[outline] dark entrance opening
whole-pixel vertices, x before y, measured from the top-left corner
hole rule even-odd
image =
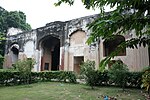
[[[117,46],[121,44],[123,42],[125,42],[125,37],[120,35],[116,35],[113,39],[109,40],[105,40],[103,44],[104,48],[104,54],[102,55],[107,56],[109,56],[112,52],[116,50]],[[126,56],[126,48],[125,48],[116,56]]]
[[[11,48],[10,47],[11,52],[10,52],[12,61],[12,65],[13,64],[17,63],[15,62],[19,60],[18,59],[19,51],[18,46],[19,48],[18,44],[13,44]]]
[[[49,70],[49,63],[45,63],[44,70]]]
[[[58,70],[59,68],[59,63],[60,49],[60,41],[55,47],[53,52],[52,50],[52,65],[51,70]]]
[[[11,51],[14,53],[12,54],[18,55],[19,54],[19,50],[15,47],[13,46],[11,49]]]
[[[59,70],[59,65],[60,51],[60,39],[57,38],[52,36],[48,36],[44,38],[43,39],[41,45],[42,49],[42,53],[41,64],[41,70],[53,70],[51,71]]]

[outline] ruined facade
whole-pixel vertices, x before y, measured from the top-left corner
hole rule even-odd
[[[31,58],[35,59],[36,63],[34,66],[33,71],[55,70],[75,71],[75,72],[79,73],[80,71],[80,66],[81,62],[88,60],[88,59],[96,62],[96,69],[98,69],[99,64],[101,60],[105,58],[117,45],[119,42],[127,40],[125,39],[133,38],[134,36],[134,32],[129,32],[129,34],[124,36],[118,35],[116,40],[110,41],[99,40],[96,42],[89,45],[86,44],[86,41],[90,34],[91,30],[88,30],[86,26],[88,24],[98,17],[98,15],[91,15],[93,16],[88,16],[64,22],[57,21],[46,24],[46,26],[35,29],[30,31],[24,32],[20,31],[22,30],[12,28],[8,30],[7,37],[6,45],[5,56],[4,68],[10,68],[18,59],[22,59]],[[145,47],[138,47],[140,48],[136,49],[127,48],[120,53],[119,56],[116,57],[112,60],[117,60],[119,59],[129,66],[130,71],[138,71],[149,65],[149,52],[148,47],[144,48]]]

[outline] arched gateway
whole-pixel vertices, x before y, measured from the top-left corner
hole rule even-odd
[[[38,42],[40,42],[39,45],[39,49],[41,52],[41,70],[59,70],[59,67],[60,63],[59,65],[60,59],[60,39],[52,36],[50,35],[48,36],[47,36],[43,38]]]

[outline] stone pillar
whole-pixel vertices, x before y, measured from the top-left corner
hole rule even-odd
[[[100,48],[99,50],[100,46],[98,42],[96,45],[96,70],[99,69],[100,59]]]
[[[60,59],[59,70],[64,70],[64,49],[63,48],[65,47],[60,47]]]
[[[39,73],[40,69],[40,59],[41,61],[40,57],[41,59],[40,55],[40,51],[36,50],[35,53],[35,60],[34,71],[38,71]]]
[[[64,70],[67,71],[69,70],[69,44],[65,45],[64,49],[65,47],[64,52]]]

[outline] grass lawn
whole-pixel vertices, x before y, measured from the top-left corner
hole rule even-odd
[[[0,87],[0,100],[104,100],[101,95],[105,95],[117,97],[117,100],[145,100],[144,97],[145,96],[142,96],[141,90],[135,89],[126,89],[126,92],[123,92],[121,88],[111,87],[95,87],[95,89],[93,90],[88,86],[81,84],[73,84],[54,82],[40,82],[42,83],[37,83],[28,85],[10,86]]]

